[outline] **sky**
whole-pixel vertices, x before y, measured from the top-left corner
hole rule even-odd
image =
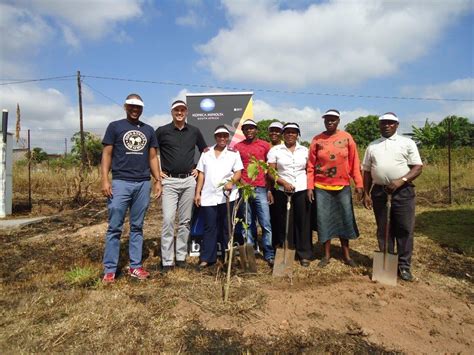
[[[69,139],[79,128],[77,70],[81,73],[85,130],[102,136],[109,122],[124,117],[123,101],[130,92],[140,93],[145,103],[142,120],[155,127],[171,122],[170,103],[176,99],[184,99],[186,93],[242,91],[253,91],[253,107],[255,120],[270,119],[298,122],[302,129],[302,139],[309,140],[324,129],[321,114],[332,107],[341,111],[341,127],[361,116],[394,112],[400,117],[400,131],[411,132],[411,125],[422,126],[426,119],[436,123],[451,114],[474,119],[474,0],[394,0],[390,1],[346,0],[313,1],[305,0],[94,0],[0,0],[0,107],[9,110],[9,130],[14,133],[17,102],[21,110],[21,145],[25,143],[27,129],[31,129],[31,144],[52,153],[60,153],[71,146]]]

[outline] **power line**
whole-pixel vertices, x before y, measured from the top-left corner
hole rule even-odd
[[[183,83],[167,81],[162,81],[144,80],[121,78],[86,75],[82,76],[85,77],[106,80],[121,81],[141,83],[164,85],[190,87],[194,87],[210,89],[217,89],[239,91],[253,91],[273,93],[278,93],[296,95],[305,95],[324,96],[339,97],[360,98],[379,99],[402,100],[431,101],[443,101],[466,102],[473,102],[473,99],[447,98],[432,98],[414,97],[392,96],[369,95],[353,94],[331,93],[293,91],[270,89],[248,88],[243,88],[203,84]]]
[[[91,89],[99,94],[110,101],[121,107],[122,107],[122,104],[119,103],[110,97],[106,95],[97,89],[96,89],[90,85],[90,84],[83,80],[82,81],[83,83]]]
[[[0,86],[16,84],[20,84],[34,82],[48,81],[55,80],[59,80],[67,78],[73,78],[76,76],[74,75],[70,75],[68,76],[49,77],[45,78],[31,79],[23,80],[11,81],[4,83],[0,83]]]
[[[247,91],[296,95],[310,95],[317,96],[340,97],[354,98],[375,99],[401,100],[424,101],[432,101],[467,102],[473,102],[473,99],[449,98],[416,97],[394,96],[369,95],[336,93],[330,93],[306,91],[296,91],[269,89],[253,88],[245,88],[225,86],[176,82],[168,81],[145,80],[122,78],[87,75],[82,75],[81,78],[89,78],[105,80],[120,81],[140,83],[162,85],[199,88],[208,89],[215,89],[235,91]],[[37,82],[54,80],[58,80],[75,77],[75,75],[70,75],[68,76],[54,77],[34,79],[13,81],[4,83],[0,83],[0,86],[33,82]],[[117,102],[104,94],[93,88],[88,84],[87,85],[103,96],[115,103],[118,104]]]

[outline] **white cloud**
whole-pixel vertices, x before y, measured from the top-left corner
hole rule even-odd
[[[142,0],[102,0],[98,1],[88,0],[71,0],[67,1],[61,0],[49,0],[35,1],[23,0],[15,2],[22,6],[27,7],[44,16],[50,16],[56,21],[60,21],[77,30],[78,32],[91,39],[99,39],[106,35],[114,32],[118,23],[136,18],[142,15]]]
[[[0,73],[3,78],[10,78],[14,79],[21,78],[30,74],[32,68],[26,65],[26,61],[30,61],[32,56],[36,54],[44,42],[50,40],[54,32],[51,26],[49,26],[45,20],[27,9],[17,8],[8,4],[0,4],[0,31],[1,35],[0,48]]]
[[[469,99],[474,100],[474,78],[462,78],[464,79],[459,79],[449,82],[423,86],[407,86],[401,89],[404,95],[415,95],[427,98],[432,98],[443,99],[450,98],[465,99]]]
[[[115,40],[123,42],[129,40],[129,36],[122,29],[118,28],[119,24],[125,21],[129,21],[142,15],[142,0],[104,0],[98,1],[86,0],[82,1],[76,0],[39,0],[35,1],[24,0],[10,1],[0,4],[0,29],[2,36],[0,43],[0,73],[3,78],[29,77],[34,71],[34,56],[56,36],[62,36],[65,43],[73,49],[79,49],[82,38],[98,40],[107,35],[112,35]]]
[[[313,83],[336,84],[350,84],[395,73],[402,64],[415,60],[427,52],[448,25],[452,23],[470,7],[470,0],[456,0],[448,2],[402,1],[353,1],[337,0],[313,4],[302,10],[281,9],[277,0],[256,1],[250,0],[222,0],[229,20],[229,28],[220,30],[218,34],[207,43],[197,47],[202,57],[200,64],[206,67],[219,79],[243,82],[276,83],[299,87]]]
[[[185,26],[195,28],[197,28],[205,26],[206,22],[205,17],[201,14],[197,13],[194,9],[189,9],[187,13],[184,15],[177,18],[176,19],[176,24],[181,26]]]

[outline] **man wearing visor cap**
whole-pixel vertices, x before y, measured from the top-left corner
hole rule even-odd
[[[150,274],[142,268],[143,226],[144,218],[149,204],[151,187],[150,180],[150,172],[154,179],[154,190],[156,198],[161,195],[161,180],[157,156],[157,141],[152,127],[139,120],[142,113],[144,104],[140,96],[136,94],[129,94],[126,99],[124,106],[127,118],[109,123],[102,142],[104,146],[102,154],[101,170],[102,192],[107,197],[108,215],[109,224],[106,235],[105,249],[103,261],[104,265],[104,272],[103,283],[109,283],[114,282],[118,264],[120,249],[120,239],[123,225],[127,210],[130,209],[130,228],[129,249],[130,265],[129,272],[130,276],[141,280],[146,279]],[[108,176],[110,169],[112,173],[112,183],[110,183]]]
[[[201,153],[206,147],[206,143],[198,127],[187,124],[186,120],[187,114],[187,104],[181,100],[175,100],[171,106],[172,122],[157,129],[156,134],[160,155],[163,191],[162,202],[163,221],[161,239],[162,271],[167,272],[175,265],[179,267],[186,267],[187,248],[196,182],[198,173],[195,167],[195,152],[196,146]],[[176,211],[178,214],[178,224],[176,242],[174,236]]]
[[[397,133],[399,119],[394,113],[389,112],[379,117],[379,126],[382,137],[370,143],[366,150],[362,165],[364,173],[364,205],[368,210],[373,208],[377,226],[377,237],[380,250],[383,251],[385,246],[385,231],[387,220],[387,197],[391,194],[391,206],[388,251],[393,254],[395,241],[397,245],[399,276],[403,281],[410,281],[414,279],[411,272],[411,263],[413,248],[413,235],[415,216],[415,190],[412,182],[422,173],[422,162],[416,145],[414,141]]]
[[[247,169],[253,158],[266,162],[268,153],[270,149],[269,143],[257,138],[257,125],[255,121],[248,119],[242,123],[242,129],[245,139],[235,145],[235,149],[239,152],[244,166],[241,179],[246,183],[255,187],[255,197],[248,200],[248,214],[250,225],[248,232],[249,236],[249,242],[255,244],[257,239],[256,230],[256,219],[262,228],[262,241],[265,261],[272,267],[274,262],[274,249],[272,245],[272,232],[270,218],[269,203],[273,203],[273,197],[267,187],[266,174],[262,171],[259,172],[255,180],[250,179]],[[243,233],[242,228],[236,228],[236,234]]]

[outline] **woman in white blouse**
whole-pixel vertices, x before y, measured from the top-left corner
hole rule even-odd
[[[288,240],[290,248],[294,248],[302,266],[306,267],[310,265],[310,261],[312,258],[312,237],[310,221],[310,210],[311,206],[307,198],[307,184],[306,167],[308,156],[308,149],[298,143],[298,138],[300,134],[299,124],[293,123],[288,123],[283,126],[283,137],[284,143],[273,147],[269,152],[267,157],[269,165],[277,170],[278,174],[277,184],[279,185],[278,189],[275,193],[275,204],[279,212],[278,214],[281,221],[280,225],[285,227],[286,221],[286,212],[287,194],[291,194],[291,206],[289,224]],[[283,245],[285,238],[285,229],[283,228],[272,233],[275,245]]]
[[[229,192],[230,206],[232,210],[234,202],[238,196],[238,192],[235,183],[240,180],[243,165],[239,153],[227,147],[230,134],[225,126],[217,126],[214,132],[216,144],[207,151],[202,154],[197,166],[199,173],[197,181],[194,201],[195,205],[203,209],[204,219],[204,233],[200,253],[200,263],[198,268],[200,270],[216,263],[217,259],[217,243],[219,242],[224,250],[226,249],[228,238],[226,197],[225,199],[224,191]]]

